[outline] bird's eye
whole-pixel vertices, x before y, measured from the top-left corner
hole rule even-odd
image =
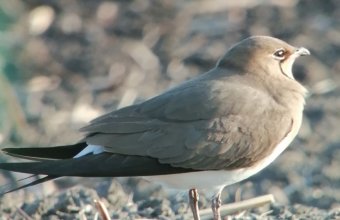
[[[281,49],[276,50],[274,54],[273,55],[275,59],[279,60],[283,60],[285,58],[286,54],[286,50],[285,50],[281,48]]]

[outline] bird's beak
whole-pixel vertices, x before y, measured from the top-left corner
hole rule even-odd
[[[301,48],[297,48],[294,53],[295,54],[298,56],[303,56],[310,55],[310,51],[307,49],[303,47],[299,47]]]

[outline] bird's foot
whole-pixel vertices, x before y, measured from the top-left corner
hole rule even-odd
[[[198,207],[199,195],[197,191],[197,189],[190,189],[189,192],[189,201],[191,209],[193,214],[194,220],[200,220],[199,209]]]
[[[216,195],[217,196],[212,199],[212,208],[214,220],[221,220],[220,210],[221,204],[221,195],[220,193]]]

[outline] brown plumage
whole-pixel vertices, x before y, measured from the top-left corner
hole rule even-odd
[[[301,125],[305,88],[295,80],[291,71],[293,63],[297,56],[310,54],[305,48],[296,48],[278,39],[264,36],[256,36],[244,40],[233,46],[218,62],[215,68],[204,74],[184,83],[142,103],[134,105],[109,113],[94,120],[87,126],[81,130],[87,133],[82,143],[68,147],[15,149],[10,148],[2,150],[15,156],[38,159],[38,162],[26,163],[0,163],[0,169],[37,174],[44,174],[54,176],[147,176],[183,173],[199,173],[203,171],[223,171],[232,176],[240,171],[245,174],[231,181],[224,180],[216,185],[215,196],[219,194],[225,185],[242,180],[264,168],[284,150],[296,135]],[[87,145],[101,146],[99,152],[94,152],[78,158],[78,152],[85,152]],[[186,186],[194,188],[203,188],[207,186],[189,182]]]

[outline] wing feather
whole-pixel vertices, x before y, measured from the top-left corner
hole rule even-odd
[[[48,160],[36,162],[0,163],[0,169],[3,169],[16,172],[21,172],[35,174],[44,174],[52,177],[63,176],[96,177],[110,177],[133,176],[140,176],[157,175],[188,172],[193,172],[196,170],[173,167],[167,164],[161,164],[156,159],[148,157],[133,156],[105,153],[100,153],[102,154],[89,155],[79,158],[64,159],[62,160]]]
[[[245,84],[234,84],[233,78],[209,80],[205,77],[203,81],[198,80],[192,81],[138,105],[133,106],[113,112],[93,121],[84,129],[88,134],[85,140],[88,144],[100,145],[105,146],[105,150],[110,153],[117,154],[149,157],[157,159],[160,163],[183,168],[200,170],[232,169],[250,166],[262,159],[280,142],[291,129],[291,113],[278,105],[263,91]],[[247,102],[249,95],[254,99],[252,103]],[[261,119],[270,115],[271,121]]]

